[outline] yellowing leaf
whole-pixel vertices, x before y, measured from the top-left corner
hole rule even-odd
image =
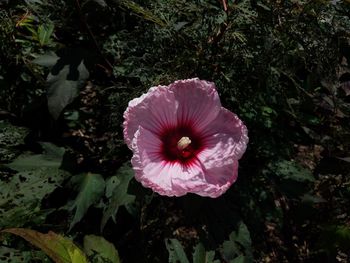
[[[47,254],[54,262],[59,263],[88,263],[87,259],[84,253],[69,239],[50,231],[46,234],[41,233],[33,230],[20,228],[3,229],[0,233],[10,233],[21,237],[33,245],[39,248]]]

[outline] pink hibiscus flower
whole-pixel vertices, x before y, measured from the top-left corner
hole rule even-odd
[[[178,80],[168,86],[161,86],[153,87],[145,94],[129,102],[128,107],[124,114],[124,137],[128,146],[133,152],[132,163],[136,179],[143,185],[162,195],[173,196],[180,196],[190,193],[216,198],[222,194],[236,181],[238,173],[238,161],[245,151],[248,141],[247,128],[237,116],[228,110],[222,107],[214,83],[197,79]]]

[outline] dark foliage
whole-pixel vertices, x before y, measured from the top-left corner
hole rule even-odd
[[[19,227],[34,229],[43,232],[52,231],[70,237],[85,250],[91,262],[117,262],[116,249],[122,262],[350,262],[350,155],[350,1],[337,1],[203,0],[152,0],[142,1],[120,0],[28,0],[23,1],[0,1],[0,229]],[[201,198],[193,195],[177,198],[166,198],[153,193],[134,181],[132,171],[127,163],[132,155],[123,142],[122,127],[123,113],[131,99],[147,91],[149,87],[191,77],[197,77],[215,82],[223,105],[239,115],[249,129],[249,147],[240,163],[239,179],[226,194],[216,199]],[[49,262],[45,255],[18,239],[3,235],[0,244],[0,262]],[[91,242],[101,242],[103,249],[109,249],[114,256],[107,257],[100,251],[91,252]]]

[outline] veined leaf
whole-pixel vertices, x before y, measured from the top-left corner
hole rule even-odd
[[[103,230],[106,224],[110,217],[115,221],[115,216],[120,206],[126,205],[133,202],[135,200],[135,196],[127,193],[128,188],[130,180],[133,178],[133,171],[129,166],[125,164],[118,170],[117,174],[117,178],[114,180],[109,180],[106,189],[106,196],[111,196],[108,205],[104,211],[101,223],[101,231]],[[112,191],[110,184],[113,184],[114,190]]]
[[[118,252],[112,243],[109,242],[102,237],[100,236],[90,235],[86,235],[84,238],[84,250],[89,257],[93,257],[93,262],[101,262],[120,263],[120,260]]]
[[[52,34],[53,34],[54,29],[54,25],[52,24],[44,24],[46,25],[41,25],[38,27],[38,31],[37,34],[40,45],[43,46],[47,45],[50,43]]]
[[[103,196],[105,188],[105,182],[102,176],[99,174],[86,173],[88,174],[84,174],[78,175],[72,178],[73,184],[78,185],[79,193],[73,204],[70,209],[72,210],[76,209],[75,214],[72,221],[70,225],[70,231],[76,223],[80,221],[87,211],[89,207],[95,203]]]
[[[88,263],[85,255],[71,240],[66,238],[51,231],[46,234],[41,233],[33,230],[20,228],[3,229],[0,233],[10,233],[21,237],[33,245],[39,248],[45,252],[54,262],[59,263]]]

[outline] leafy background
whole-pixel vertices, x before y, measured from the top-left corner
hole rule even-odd
[[[0,230],[0,262],[175,262],[187,263],[224,262],[350,262],[350,256],[350,96],[350,1],[295,0],[291,1],[247,0],[167,0],[77,0],[73,1],[51,0],[0,1]],[[146,91],[149,87],[191,77],[197,77],[215,82],[224,106],[238,114],[248,127],[250,140],[248,149],[240,163],[239,179],[224,196],[212,199],[189,195],[179,198],[162,197],[142,187],[134,179],[129,163],[131,153],[124,144],[121,123],[128,101]]]

